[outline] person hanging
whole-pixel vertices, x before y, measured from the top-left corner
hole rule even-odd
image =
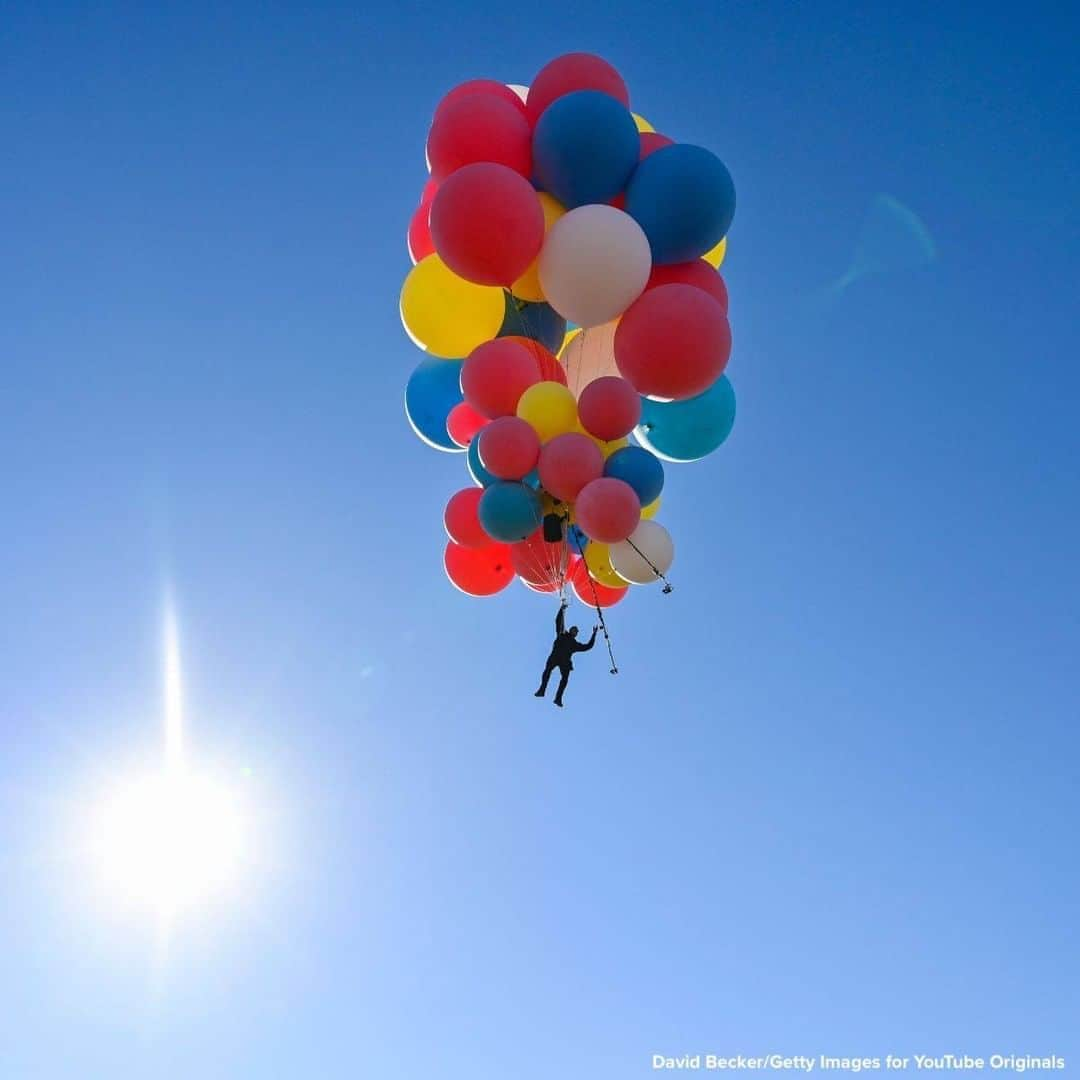
[[[553,671],[558,668],[561,676],[554,698],[555,705],[563,707],[563,696],[573,667],[572,658],[574,654],[591,650],[594,645],[599,627],[594,625],[591,636],[586,644],[577,641],[578,627],[573,625],[568,631],[565,626],[565,613],[569,601],[563,600],[555,619],[556,637],[545,665],[540,686],[534,696],[543,698]]]

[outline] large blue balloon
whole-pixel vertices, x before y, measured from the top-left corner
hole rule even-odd
[[[637,494],[642,506],[646,506],[659,497],[664,485],[664,470],[659,460],[647,450],[634,446],[628,446],[616,451],[608,457],[604,469],[604,476],[622,480],[631,486]]]
[[[542,518],[542,504],[537,492],[523,483],[499,480],[487,487],[481,497],[478,507],[478,517],[485,532],[495,540],[507,543],[513,543],[525,539],[540,526]]]
[[[654,264],[670,264],[691,261],[705,254],[727,234],[735,211],[735,189],[730,173],[721,161],[707,149],[687,144],[664,146],[646,157],[637,168],[627,188],[626,210],[641,226],[648,239]]]
[[[607,203],[623,190],[637,165],[640,152],[640,139],[631,113],[621,102],[606,94],[590,89],[567,94],[555,100],[539,117],[533,135],[533,157],[535,173],[542,186],[569,209],[589,203]]]
[[[498,478],[486,470],[481,461],[479,451],[479,433],[472,438],[467,449],[467,467],[470,475],[476,485],[485,488],[496,482]]]
[[[735,420],[736,406],[734,391],[728,377],[722,376],[712,387],[696,397],[680,401],[660,402],[642,399],[642,418],[634,433],[640,443],[665,460],[677,462],[693,461],[704,457],[718,448],[730,434]]]
[[[543,302],[528,302],[518,299],[507,292],[504,320],[496,337],[518,336],[537,341],[556,356],[563,343],[567,322],[551,306]]]
[[[405,408],[407,417],[416,434],[431,447],[448,452],[462,452],[462,448],[452,441],[447,429],[447,421],[450,411],[463,400],[460,384],[460,374],[463,361],[457,360],[430,359],[421,362],[408,380],[405,397]]]

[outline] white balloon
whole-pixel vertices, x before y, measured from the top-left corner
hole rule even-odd
[[[548,231],[539,261],[539,278],[547,302],[565,318],[585,328],[598,326],[616,319],[644,291],[651,269],[651,255],[648,240],[638,223],[626,213],[609,205],[589,204],[571,210],[556,221]]]
[[[617,320],[597,327],[576,332],[566,344],[560,354],[560,359],[566,371],[568,387],[577,399],[581,393],[593,380],[605,376],[618,376],[619,372],[614,358],[614,338]]]
[[[506,84],[508,88],[512,90],[521,100],[523,103],[526,101],[528,92],[528,87],[517,84]]]
[[[663,526],[652,520],[642,520],[627,541],[623,541],[609,546],[609,556],[612,567],[621,578],[632,584],[650,584],[658,579],[657,570],[661,574],[666,574],[674,560],[674,546],[671,536]]]

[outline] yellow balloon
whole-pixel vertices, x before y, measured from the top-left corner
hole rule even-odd
[[[724,260],[726,252],[726,236],[721,239],[717,245],[705,254],[702,258],[711,265],[716,268],[720,267]]]
[[[582,333],[581,327],[579,327],[565,331],[563,342],[559,349],[558,355],[561,359],[567,347],[574,338]]]
[[[592,540],[585,549],[584,556],[586,564],[593,578],[602,584],[612,587],[622,587],[626,585],[625,581],[617,575],[611,565],[610,558],[609,546]]]
[[[661,503],[661,496],[657,496],[655,500],[646,506],[642,508],[641,517],[646,520],[654,518],[660,507]]]
[[[632,113],[635,124],[639,133],[646,132],[654,132],[655,129],[648,120],[636,113]]]
[[[519,400],[517,408],[517,416],[525,420],[535,429],[543,443],[560,434],[575,431],[578,421],[576,401],[568,388],[555,381],[546,381],[535,384],[526,390]]]
[[[539,255],[524,273],[513,284],[511,288],[513,295],[521,299],[532,302],[544,301],[545,297],[540,284],[538,271]],[[541,192],[538,196],[544,216],[545,226],[545,234],[557,220],[566,213],[566,208],[547,193]]]
[[[628,438],[624,437],[608,442],[600,442],[599,445],[603,456],[605,460],[618,450],[626,447],[630,444]]]
[[[465,357],[480,344],[495,337],[501,327],[505,311],[504,293],[501,288],[474,284],[455,275],[436,254],[431,254],[414,266],[407,276],[400,295],[400,315],[407,333],[418,346],[434,356],[445,358]]]

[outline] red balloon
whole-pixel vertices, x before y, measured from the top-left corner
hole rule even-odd
[[[428,138],[427,149],[432,176],[439,184],[459,168],[477,162],[494,162],[504,165],[528,179],[531,175],[531,132],[528,122],[521,112],[507,101],[489,94],[469,94],[449,103],[439,111],[433,120]]]
[[[608,205],[617,208],[615,209],[625,210],[626,202],[626,196],[625,192],[621,192],[608,201]]]
[[[453,441],[463,448],[467,448],[476,434],[489,422],[487,418],[479,413],[466,402],[462,402],[452,408],[448,416],[447,423],[448,433]]]
[[[515,415],[518,401],[526,389],[543,380],[540,362],[533,351],[514,338],[500,338],[480,344],[466,359],[461,369],[461,386],[466,402],[488,419]]]
[[[527,270],[539,253],[544,241],[545,221],[540,201],[531,183],[519,174],[503,165],[486,162],[479,162],[459,168],[440,187],[431,205],[430,228],[435,249],[444,263],[460,277],[479,284],[510,286]]]
[[[636,390],[624,379],[617,376],[604,376],[590,382],[581,393],[578,402],[579,418],[582,425],[591,435],[606,442],[622,438],[630,433],[640,420],[642,410],[641,399]]]
[[[690,262],[664,265],[654,265],[646,286],[646,290],[662,285],[677,283],[691,285],[704,290],[719,302],[726,315],[728,311],[728,293],[722,277],[718,271],[703,259],[698,258]]]
[[[499,592],[513,580],[514,575],[508,545],[493,543],[481,548],[467,548],[449,541],[444,552],[444,567],[451,582],[460,590],[470,596],[488,596]]]
[[[542,530],[538,530],[524,540],[511,545],[511,560],[515,571],[526,584],[547,591],[556,590],[563,579],[564,557],[566,553],[565,545],[561,543],[549,543],[544,540]],[[568,578],[573,559],[565,563]]]
[[[593,440],[583,434],[571,432],[556,436],[544,445],[539,454],[539,473],[542,485],[552,496],[564,502],[574,502],[583,487],[603,475],[604,461],[602,452]]]
[[[729,358],[732,344],[729,324],[721,305],[706,290],[687,284],[662,284],[643,293],[621,317],[614,338],[614,354],[619,371],[641,395],[677,400],[694,397],[708,389],[721,375]]]
[[[536,467],[541,448],[540,439],[532,425],[515,416],[504,416],[494,420],[480,431],[478,449],[481,463],[488,472],[502,480],[520,480]]]
[[[519,579],[526,588],[536,593],[546,594],[550,594],[558,591],[560,586],[558,582],[534,583],[527,580],[519,575]]]
[[[517,94],[506,85],[493,80],[483,79],[475,79],[464,82],[453,88],[445,94],[436,107],[434,116],[438,116],[440,112],[448,105],[472,94],[486,94],[501,98],[510,103],[521,112],[523,116],[526,115],[525,105]]]
[[[550,352],[543,344],[531,338],[515,335],[507,335],[501,339],[517,342],[529,350],[538,366],[540,373],[540,381],[555,381],[567,386],[567,374],[564,367],[555,355]]]
[[[625,82],[615,68],[600,57],[587,53],[569,53],[552,60],[542,68],[530,85],[526,102],[526,107],[530,122],[534,125],[545,109],[556,99],[572,92],[583,90],[595,90],[608,94],[629,108],[629,94]]]
[[[580,491],[575,504],[576,522],[587,536],[602,543],[611,544],[621,542],[629,537],[640,521],[641,509],[640,501],[634,489],[624,481],[611,477],[601,477],[590,482]]]
[[[421,203],[414,213],[411,219],[407,236],[407,245],[411,260],[415,264],[435,251],[435,247],[430,230],[429,219],[431,207],[431,202]]]
[[[478,515],[478,505],[484,489],[476,487],[459,490],[447,503],[444,513],[444,526],[451,541],[463,547],[478,548],[490,546],[492,540],[481,526]]]
[[[629,590],[629,586],[619,587],[612,587],[605,585],[590,576],[585,560],[580,560],[569,579],[575,594],[581,602],[591,607],[607,608],[615,605],[625,597]]]
[[[430,204],[434,197],[437,191],[439,186],[437,181],[429,177],[423,187],[420,200],[420,205]]]
[[[657,150],[665,146],[673,145],[674,141],[670,138],[657,132],[640,132],[639,137],[640,147],[639,160],[643,160]]]

